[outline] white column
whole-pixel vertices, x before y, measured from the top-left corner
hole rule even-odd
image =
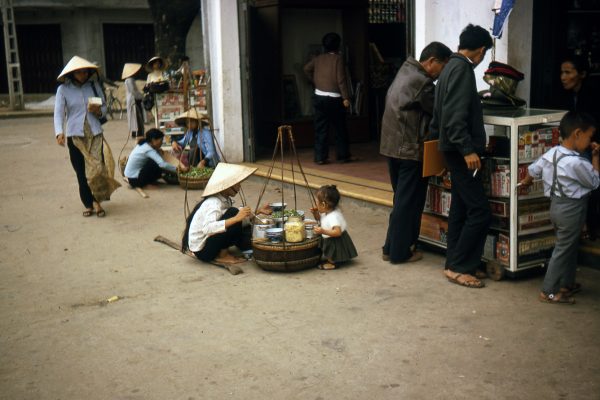
[[[244,157],[242,116],[240,54],[237,0],[202,0],[201,6],[206,35],[204,39],[208,46],[212,94],[213,122],[216,136],[228,162],[242,162]]]

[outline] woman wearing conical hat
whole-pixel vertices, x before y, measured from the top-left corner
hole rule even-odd
[[[155,56],[148,61],[146,65],[146,69],[148,73],[147,79],[147,83],[159,82],[167,80],[164,73],[166,69],[167,65],[165,61],[162,57]]]
[[[193,166],[198,166],[202,168],[206,166],[214,168],[219,161],[212,135],[207,123],[207,114],[198,112],[194,107],[175,118],[175,123],[180,126],[185,126],[187,130],[184,136],[181,140],[172,142],[173,150],[180,155],[185,147],[189,145],[188,165]]]
[[[248,219],[252,214],[250,208],[246,206],[238,208],[234,207],[232,198],[236,196],[240,189],[240,184],[257,170],[257,169],[223,162],[218,164],[203,193],[204,198],[193,210],[188,217],[182,240],[182,251],[192,251],[198,259],[207,262],[215,262],[221,264],[232,264],[244,262],[243,258],[236,257],[228,252],[229,246],[236,246],[242,250],[250,249],[250,240],[251,234]],[[264,206],[258,213],[270,214],[271,210],[268,206]]]
[[[112,162],[112,155],[108,150],[103,154],[103,131],[100,119],[106,116],[106,103],[100,85],[90,77],[99,70],[96,65],[78,56],[74,56],[63,69],[57,79],[62,84],[57,88],[54,113],[54,126],[57,143],[61,146],[67,145],[72,166],[77,176],[80,198],[85,208],[83,212],[83,217],[89,217],[95,212],[98,217],[104,217],[106,214],[100,203],[109,199],[112,192],[121,185],[113,179],[114,169],[114,161],[111,168],[107,168],[105,161]]]
[[[122,77],[120,78],[124,80],[126,91],[126,104],[129,129],[132,137],[144,137],[144,124],[142,104],[143,95],[138,89],[135,82],[135,75],[141,70],[142,66],[141,64],[131,63],[126,63],[123,68]]]

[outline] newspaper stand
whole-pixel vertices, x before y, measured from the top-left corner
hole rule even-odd
[[[549,218],[549,200],[543,196],[543,182],[537,181],[529,188],[518,187],[518,183],[525,176],[528,166],[546,151],[559,143],[558,123],[566,112],[557,110],[533,109],[523,109],[513,110],[485,110],[483,119],[487,131],[493,131],[488,137],[489,143],[494,149],[489,156],[482,157],[482,177],[489,199],[493,217],[492,224],[487,238],[483,256],[488,274],[492,279],[501,280],[507,273],[512,276],[519,272],[527,269],[545,266],[551,254],[555,239],[552,225]],[[423,214],[420,241],[446,250],[447,217],[451,200],[447,181],[434,176],[430,181],[425,209]]]

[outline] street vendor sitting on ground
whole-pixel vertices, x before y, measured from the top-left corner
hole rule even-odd
[[[198,203],[188,217],[182,240],[182,252],[192,251],[201,261],[223,264],[232,264],[244,262],[245,259],[235,256],[228,251],[229,246],[235,246],[242,250],[247,250],[251,248],[251,231],[248,219],[253,215],[250,207],[245,206],[238,208],[233,206],[233,198],[240,191],[241,183],[256,171],[256,169],[238,165],[219,162],[203,193],[204,199]],[[257,213],[270,214],[272,210],[267,206],[263,206]]]
[[[183,156],[183,151],[188,144],[190,147],[187,159],[187,164],[191,166],[197,166],[201,168],[208,167],[214,168],[219,161],[212,135],[210,130],[206,121],[207,115],[199,113],[194,107],[175,118],[175,123],[180,126],[186,126],[187,130],[184,137],[181,140],[172,142],[173,150],[177,153],[179,157]],[[186,161],[182,159],[182,164]]]
[[[148,61],[146,65],[146,70],[149,72],[147,78],[147,84],[157,82],[166,81],[167,79],[164,72],[166,68],[166,64],[163,58],[158,56],[154,56]]]
[[[161,147],[163,142],[164,134],[158,129],[153,128],[148,131],[145,138],[139,141],[130,154],[124,172],[125,176],[132,187],[143,187],[155,183],[158,179],[162,177],[163,171],[177,173],[177,167],[169,163],[163,159]],[[179,166],[181,172],[187,172],[188,167],[184,166]]]

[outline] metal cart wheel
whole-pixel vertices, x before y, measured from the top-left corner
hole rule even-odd
[[[487,274],[490,278],[491,279],[495,281],[499,281],[503,279],[506,275],[506,271],[505,267],[501,264],[495,261],[488,261],[486,265],[486,270]]]

